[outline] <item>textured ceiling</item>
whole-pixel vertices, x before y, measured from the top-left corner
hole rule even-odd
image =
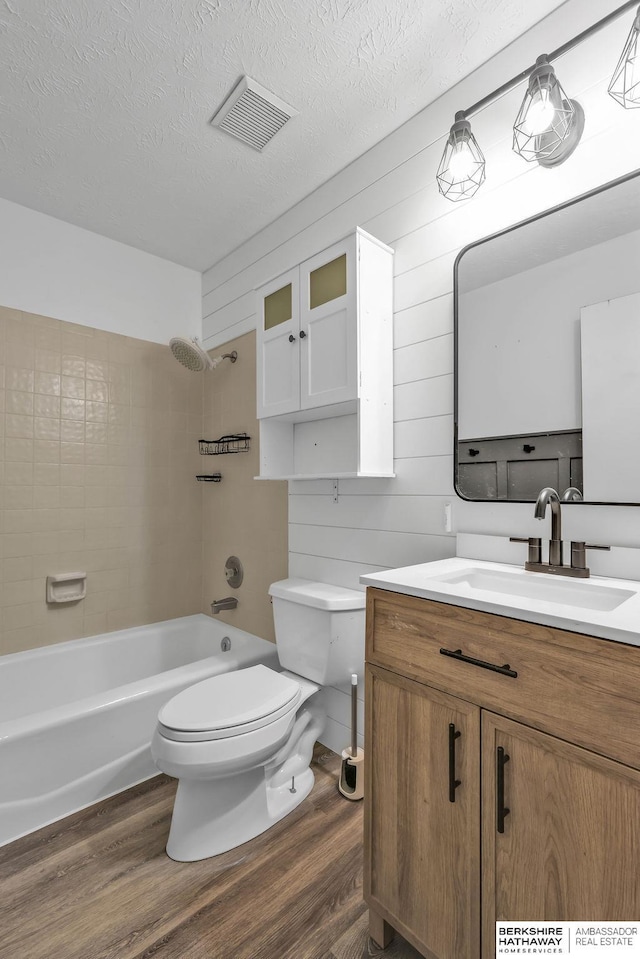
[[[0,196],[190,267],[206,269],[417,112],[560,4],[562,0],[337,0],[40,0],[34,3],[0,0]],[[261,153],[257,153],[208,124],[217,107],[242,75],[246,73],[300,111]]]

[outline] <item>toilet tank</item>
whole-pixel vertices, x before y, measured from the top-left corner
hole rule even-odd
[[[352,673],[362,673],[365,654],[365,592],[297,578],[290,578],[272,584],[268,590],[272,598],[277,650],[282,667],[315,682],[325,685],[348,682]]]

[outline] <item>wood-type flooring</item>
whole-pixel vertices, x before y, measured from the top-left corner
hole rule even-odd
[[[176,782],[162,775],[0,848],[0,959],[366,959],[377,956],[389,959],[420,959],[419,954],[398,935],[384,953],[368,938],[368,913],[362,898],[362,803],[345,800],[337,791],[340,758],[319,747],[314,758],[315,786],[309,797],[287,818],[253,841],[215,858],[195,863],[174,863],[164,853]]]

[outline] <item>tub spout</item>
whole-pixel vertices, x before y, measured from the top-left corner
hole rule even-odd
[[[212,614],[217,615],[221,610],[234,609],[238,606],[238,598],[230,596],[223,599],[215,600],[211,603]]]

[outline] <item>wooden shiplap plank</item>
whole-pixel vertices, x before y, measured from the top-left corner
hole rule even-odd
[[[394,425],[394,439],[396,455],[401,457],[446,455],[452,453],[453,415],[442,415],[399,422]]]
[[[394,384],[412,383],[421,380],[453,373],[453,333],[444,335],[412,344],[394,351]],[[423,415],[429,415],[429,409],[425,407]]]
[[[398,495],[423,495],[429,490],[435,493],[446,495],[452,493],[453,461],[452,453],[438,456],[432,456],[397,458],[394,463],[395,477],[380,479],[355,479],[339,482],[339,496]],[[301,496],[322,495],[333,497],[333,484],[331,480],[291,482],[289,491],[291,496]]]
[[[403,310],[396,311],[394,318],[394,348],[399,349],[408,345],[452,332],[453,328],[453,296],[451,292],[447,292],[436,298],[410,306]]]
[[[450,535],[438,535],[397,532],[383,532],[376,530],[314,526],[299,524],[289,524],[289,552],[305,553],[319,557],[344,560],[365,565],[373,564],[385,568],[393,568],[450,557],[455,554],[455,538]]]
[[[398,385],[394,389],[394,418],[396,422],[417,419],[426,411],[431,415],[451,414],[453,410],[453,397],[454,385],[452,372],[434,376],[428,379],[422,379]]]
[[[337,503],[327,496],[308,497],[291,497],[289,508],[289,523],[340,527],[347,529],[441,534],[445,534],[443,514],[445,496],[373,496],[339,496]]]

